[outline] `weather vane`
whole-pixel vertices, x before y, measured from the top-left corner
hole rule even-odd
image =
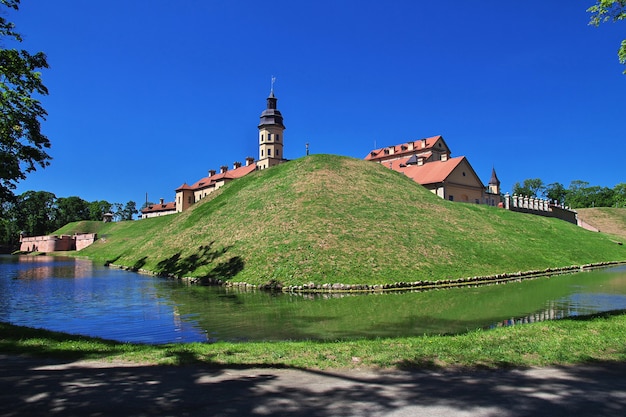
[[[276,80],[276,78],[277,77],[273,76],[271,78],[271,92],[275,91],[274,90],[274,84]]]

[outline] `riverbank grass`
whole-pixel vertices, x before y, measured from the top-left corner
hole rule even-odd
[[[474,368],[482,367],[491,368],[561,365],[570,365],[601,361],[626,361],[626,312],[621,311],[587,317],[543,322],[483,331],[479,330],[459,335],[326,342],[314,341],[295,342],[203,343],[149,345],[122,343],[0,323],[0,351],[9,354],[26,354],[71,360],[123,361],[160,365],[180,365],[199,364],[218,367],[282,367],[316,369],[339,369],[365,367],[394,368],[398,369],[451,367]]]

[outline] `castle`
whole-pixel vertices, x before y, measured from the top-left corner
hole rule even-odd
[[[451,152],[442,136],[435,136],[401,144],[373,150],[366,156],[364,160],[380,163],[409,177],[442,198],[454,201],[468,202],[495,206],[501,204],[500,183],[494,169],[487,188],[485,187],[465,156],[451,158]],[[244,164],[235,161],[231,170],[228,166],[221,166],[219,172],[210,169],[207,176],[190,185],[184,183],[176,189],[175,201],[166,203],[162,198],[158,204],[150,205],[141,210],[141,219],[182,212],[224,185],[228,182],[246,175],[256,170],[266,169],[286,161],[284,157],[284,138],[283,133],[285,129],[281,112],[277,109],[277,100],[272,87],[267,102],[267,107],[261,114],[258,128],[259,158],[247,157]]]
[[[277,99],[272,88],[267,99],[267,107],[261,114],[258,127],[259,157],[257,161],[252,157],[247,157],[244,164],[235,161],[231,170],[225,165],[220,167],[219,173],[215,170],[209,170],[207,176],[190,185],[184,183],[176,189],[175,201],[165,203],[162,198],[158,204],[150,205],[141,210],[141,219],[166,215],[181,212],[186,210],[206,196],[220,188],[228,182],[246,175],[256,170],[266,169],[287,161],[284,157],[284,140],[283,133],[285,129],[281,112],[277,108]]]

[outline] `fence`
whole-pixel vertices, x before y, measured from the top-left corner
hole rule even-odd
[[[508,210],[538,215],[546,217],[554,217],[574,224],[578,224],[577,212],[567,207],[557,204],[555,204],[548,200],[532,197],[513,195],[512,196],[507,193],[504,197],[504,208]]]

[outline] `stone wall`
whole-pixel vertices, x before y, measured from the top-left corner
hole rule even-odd
[[[92,244],[97,239],[97,235],[93,233],[89,234],[79,234],[72,236],[68,235],[54,236],[45,236],[23,237],[20,238],[20,251],[25,252],[50,252],[63,251],[80,250]]]
[[[75,240],[75,250],[79,251],[88,246],[89,246],[94,243],[97,238],[97,234],[93,233],[88,233],[84,234],[77,234],[74,236]]]

